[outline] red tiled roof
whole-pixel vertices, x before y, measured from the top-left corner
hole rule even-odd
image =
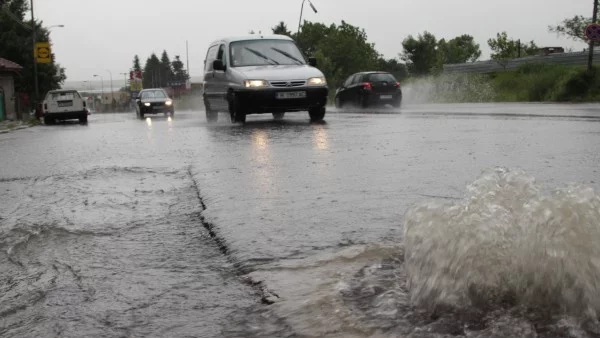
[[[13,62],[6,59],[0,58],[0,70],[17,71],[18,71],[24,68],[23,67]]]

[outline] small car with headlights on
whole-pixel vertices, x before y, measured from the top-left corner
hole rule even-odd
[[[252,114],[273,114],[274,119],[283,119],[285,112],[294,112],[307,111],[311,121],[322,121],[325,115],[328,93],[327,82],[322,72],[316,68],[316,59],[311,57],[307,60],[292,38],[284,35],[252,35],[244,37],[231,37],[215,41],[210,44],[206,55],[203,80],[203,98],[208,123],[217,121],[219,112],[228,113],[232,123],[246,122],[246,116]]]
[[[136,114],[140,119],[144,119],[147,114],[164,114],[164,116],[174,116],[174,103],[165,90],[161,88],[153,88],[151,89],[144,89],[140,91],[136,100]]]

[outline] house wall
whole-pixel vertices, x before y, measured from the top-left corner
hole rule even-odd
[[[14,86],[14,81],[12,73],[4,73],[0,72],[0,86],[4,92],[6,113],[5,119],[10,120],[16,120],[15,102],[16,102]]]

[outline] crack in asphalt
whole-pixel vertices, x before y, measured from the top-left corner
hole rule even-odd
[[[253,271],[233,256],[230,249],[227,244],[226,240],[217,231],[215,225],[207,221],[205,217],[201,213],[208,209],[201,195],[201,191],[194,177],[190,166],[187,170],[187,174],[192,182],[192,186],[194,190],[202,208],[202,211],[199,216],[203,226],[208,232],[210,236],[218,247],[220,252],[233,264],[236,274],[241,277],[244,283],[253,287],[258,293],[261,299],[261,302],[265,304],[274,304],[280,297],[276,293],[268,289],[264,282],[254,280],[246,275]]]

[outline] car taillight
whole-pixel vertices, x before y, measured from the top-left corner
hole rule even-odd
[[[363,88],[364,90],[368,90],[368,91],[372,90],[372,86],[371,83],[367,82],[363,83]]]
[[[393,85],[396,87],[400,87],[400,82],[397,82]]]

